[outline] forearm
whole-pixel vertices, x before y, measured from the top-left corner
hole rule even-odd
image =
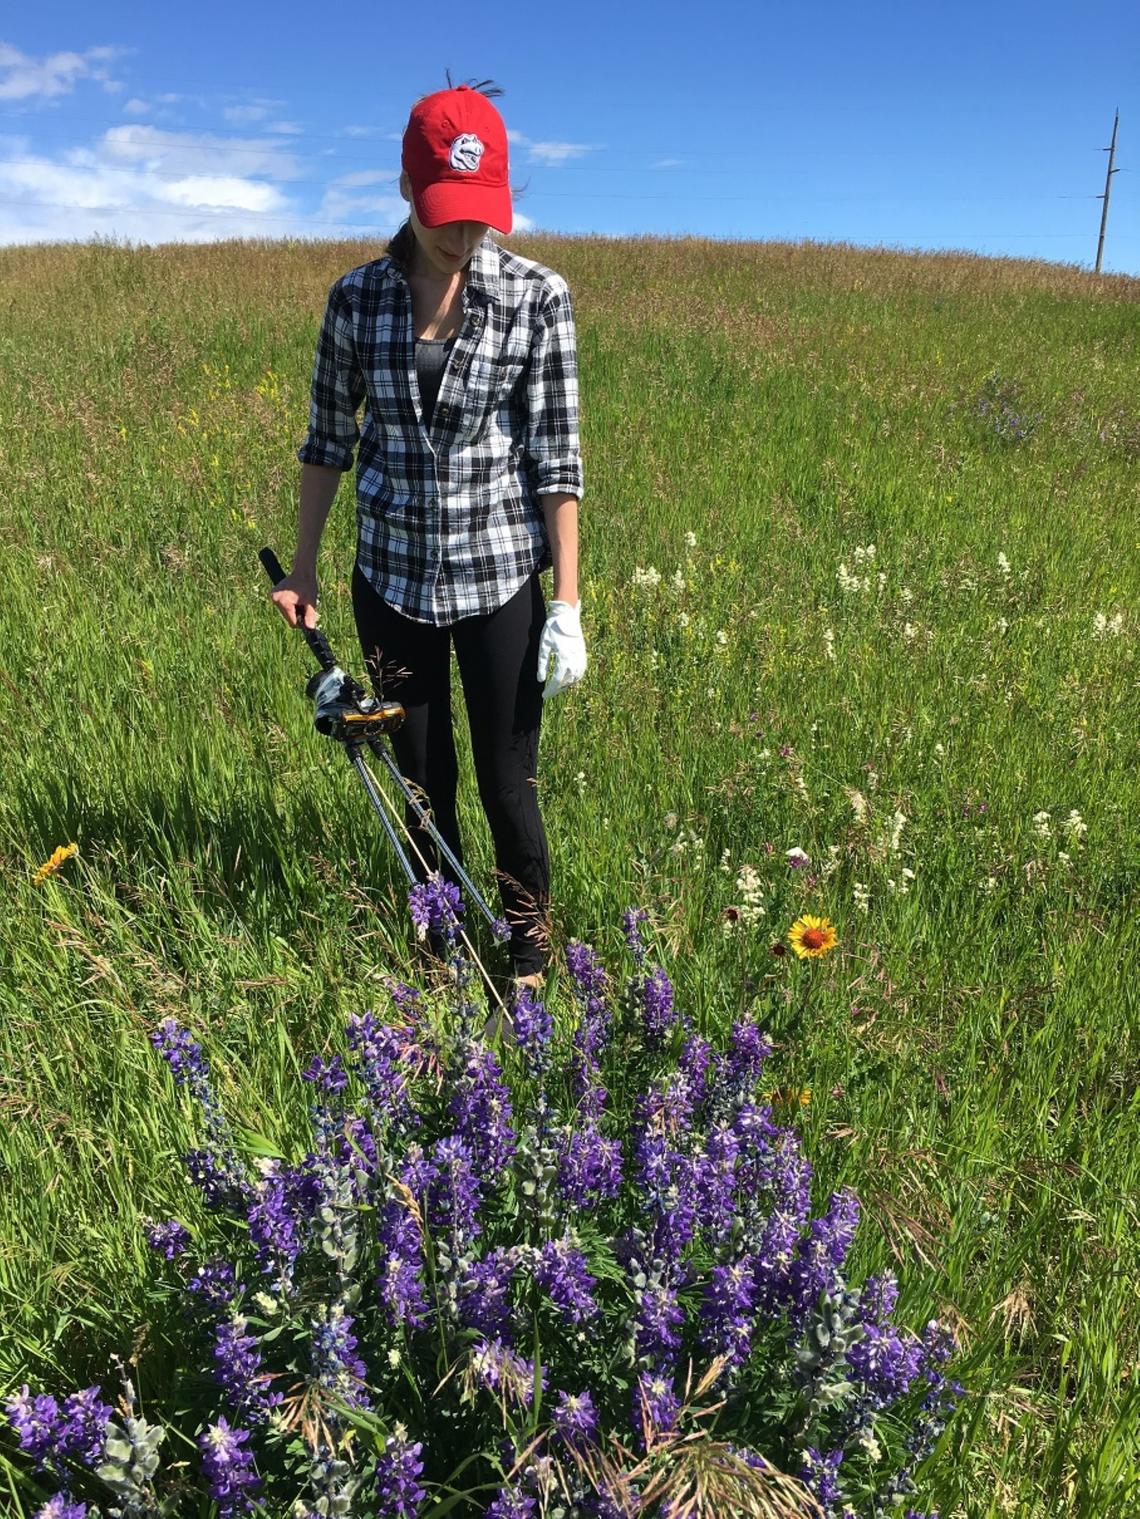
[[[553,493],[538,498],[543,513],[551,549],[553,572],[553,598],[576,606],[579,600],[578,581],[578,500],[573,494]]]
[[[301,468],[297,541],[293,564],[293,572],[314,573],[322,532],[342,477],[342,470],[322,465],[303,464]]]

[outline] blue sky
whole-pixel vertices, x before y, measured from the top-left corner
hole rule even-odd
[[[555,14],[542,7],[406,3],[350,7],[207,0],[192,7],[58,1],[0,19],[0,243],[108,236],[151,242],[243,236],[384,236],[399,222],[399,139],[412,100],[453,78],[492,77],[507,91],[499,103],[510,130],[520,223],[553,231],[817,240],[1042,258],[1092,266],[1114,108],[1122,113],[1103,267],[1140,275],[1140,8],[1132,0],[846,3],[576,3]]]

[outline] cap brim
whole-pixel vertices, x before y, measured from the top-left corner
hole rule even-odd
[[[490,186],[444,179],[428,186],[414,196],[417,217],[424,226],[434,228],[453,221],[468,220],[486,224],[505,235],[510,233],[513,223],[512,205],[509,186]]]

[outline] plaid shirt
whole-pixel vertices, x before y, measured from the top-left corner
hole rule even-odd
[[[359,441],[356,464],[358,559],[365,576],[389,605],[414,620],[442,626],[502,606],[534,571],[550,564],[550,546],[538,498],[551,492],[582,496],[575,333],[569,289],[558,275],[487,240],[480,245],[469,265],[463,293],[464,319],[444,372],[430,428],[425,430],[415,370],[412,306],[407,279],[387,255],[351,271],[333,284],[319,337],[313,378],[310,429],[297,457],[303,462],[348,470]],[[362,432],[355,414],[367,402]]]

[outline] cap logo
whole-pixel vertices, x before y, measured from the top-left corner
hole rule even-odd
[[[484,145],[477,135],[470,133],[462,133],[451,142],[449,153],[449,166],[454,170],[466,172],[477,172],[484,152]]]

